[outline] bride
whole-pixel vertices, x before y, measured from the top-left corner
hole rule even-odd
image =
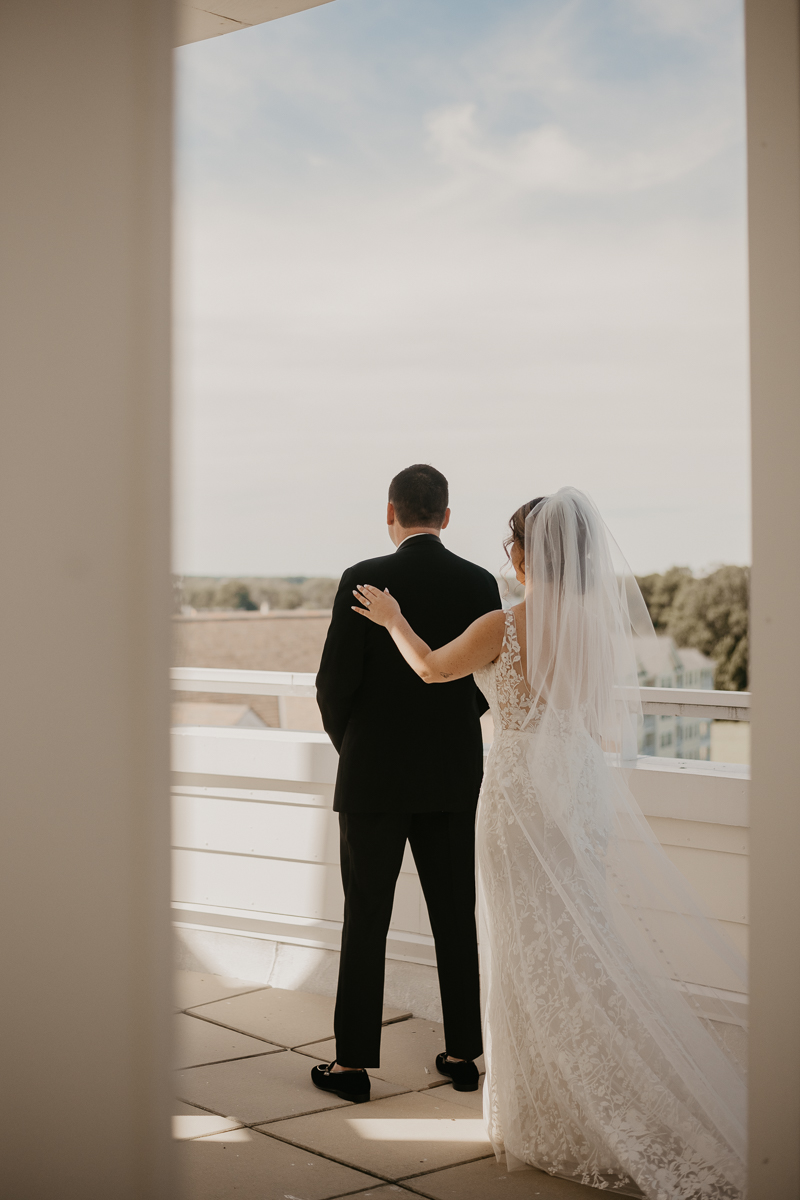
[[[487,1075],[483,1109],[495,1153],[512,1169],[525,1164],[617,1194],[660,1200],[741,1200],[744,1194],[745,1071],[735,1052],[740,1020],[725,998],[745,990],[744,960],[706,913],[649,828],[627,784],[625,763],[635,760],[640,703],[633,635],[654,635],[639,589],[590,499],[571,487],[524,505],[512,516],[506,548],[526,598],[512,610],[484,615],[453,642],[433,650],[414,634],[393,597],[366,584],[358,587],[354,611],[387,628],[407,662],[427,683],[443,683],[473,673],[490,704],[495,730],[479,804],[477,836]]]

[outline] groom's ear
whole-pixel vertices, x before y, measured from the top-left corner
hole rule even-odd
[[[445,529],[448,525],[450,520],[451,511],[449,507],[445,511],[444,517],[442,522],[441,529]]]
[[[396,518],[395,509],[393,504],[390,500],[387,505],[387,525],[391,526],[395,524]]]

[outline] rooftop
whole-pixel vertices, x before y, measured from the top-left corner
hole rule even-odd
[[[435,1200],[486,1200],[496,1195],[504,1200],[590,1200],[596,1191],[529,1169],[510,1173],[496,1162],[483,1126],[481,1093],[458,1093],[434,1071],[435,1054],[444,1047],[442,1025],[399,1010],[385,1009],[381,1068],[371,1071],[373,1101],[357,1106],[316,1090],[309,1079],[312,1063],[333,1060],[333,998],[191,971],[178,971],[176,989],[177,1098],[173,1111],[173,1136],[181,1142],[181,1169],[185,1189],[193,1200],[217,1200],[234,1195],[240,1200],[325,1200],[349,1195],[354,1200],[396,1200],[420,1195]]]

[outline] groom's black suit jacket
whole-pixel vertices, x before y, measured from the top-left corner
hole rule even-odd
[[[338,589],[317,680],[317,696],[324,726],[340,756],[333,810],[346,813],[458,812],[474,809],[480,788],[483,763],[479,717],[487,706],[471,676],[446,684],[426,685],[406,663],[386,630],[351,611],[356,583],[390,589],[414,631],[435,650],[458,636],[479,616],[502,607],[496,581],[488,571],[449,552],[435,535],[417,535],[403,541],[395,553],[361,562],[345,571]]]

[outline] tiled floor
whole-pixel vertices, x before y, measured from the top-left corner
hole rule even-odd
[[[592,1200],[598,1192],[529,1169],[509,1174],[494,1159],[483,1125],[480,1093],[458,1093],[435,1072],[434,1057],[443,1046],[441,1025],[394,1010],[385,1010],[381,1067],[372,1072],[372,1102],[356,1106],[319,1091],[309,1081],[312,1062],[332,1060],[332,998],[267,988],[245,981],[181,971],[176,988],[177,1080],[173,1130],[179,1140],[184,1200],[326,1200],[346,1196],[356,1200],[402,1200],[413,1196],[439,1200]]]

